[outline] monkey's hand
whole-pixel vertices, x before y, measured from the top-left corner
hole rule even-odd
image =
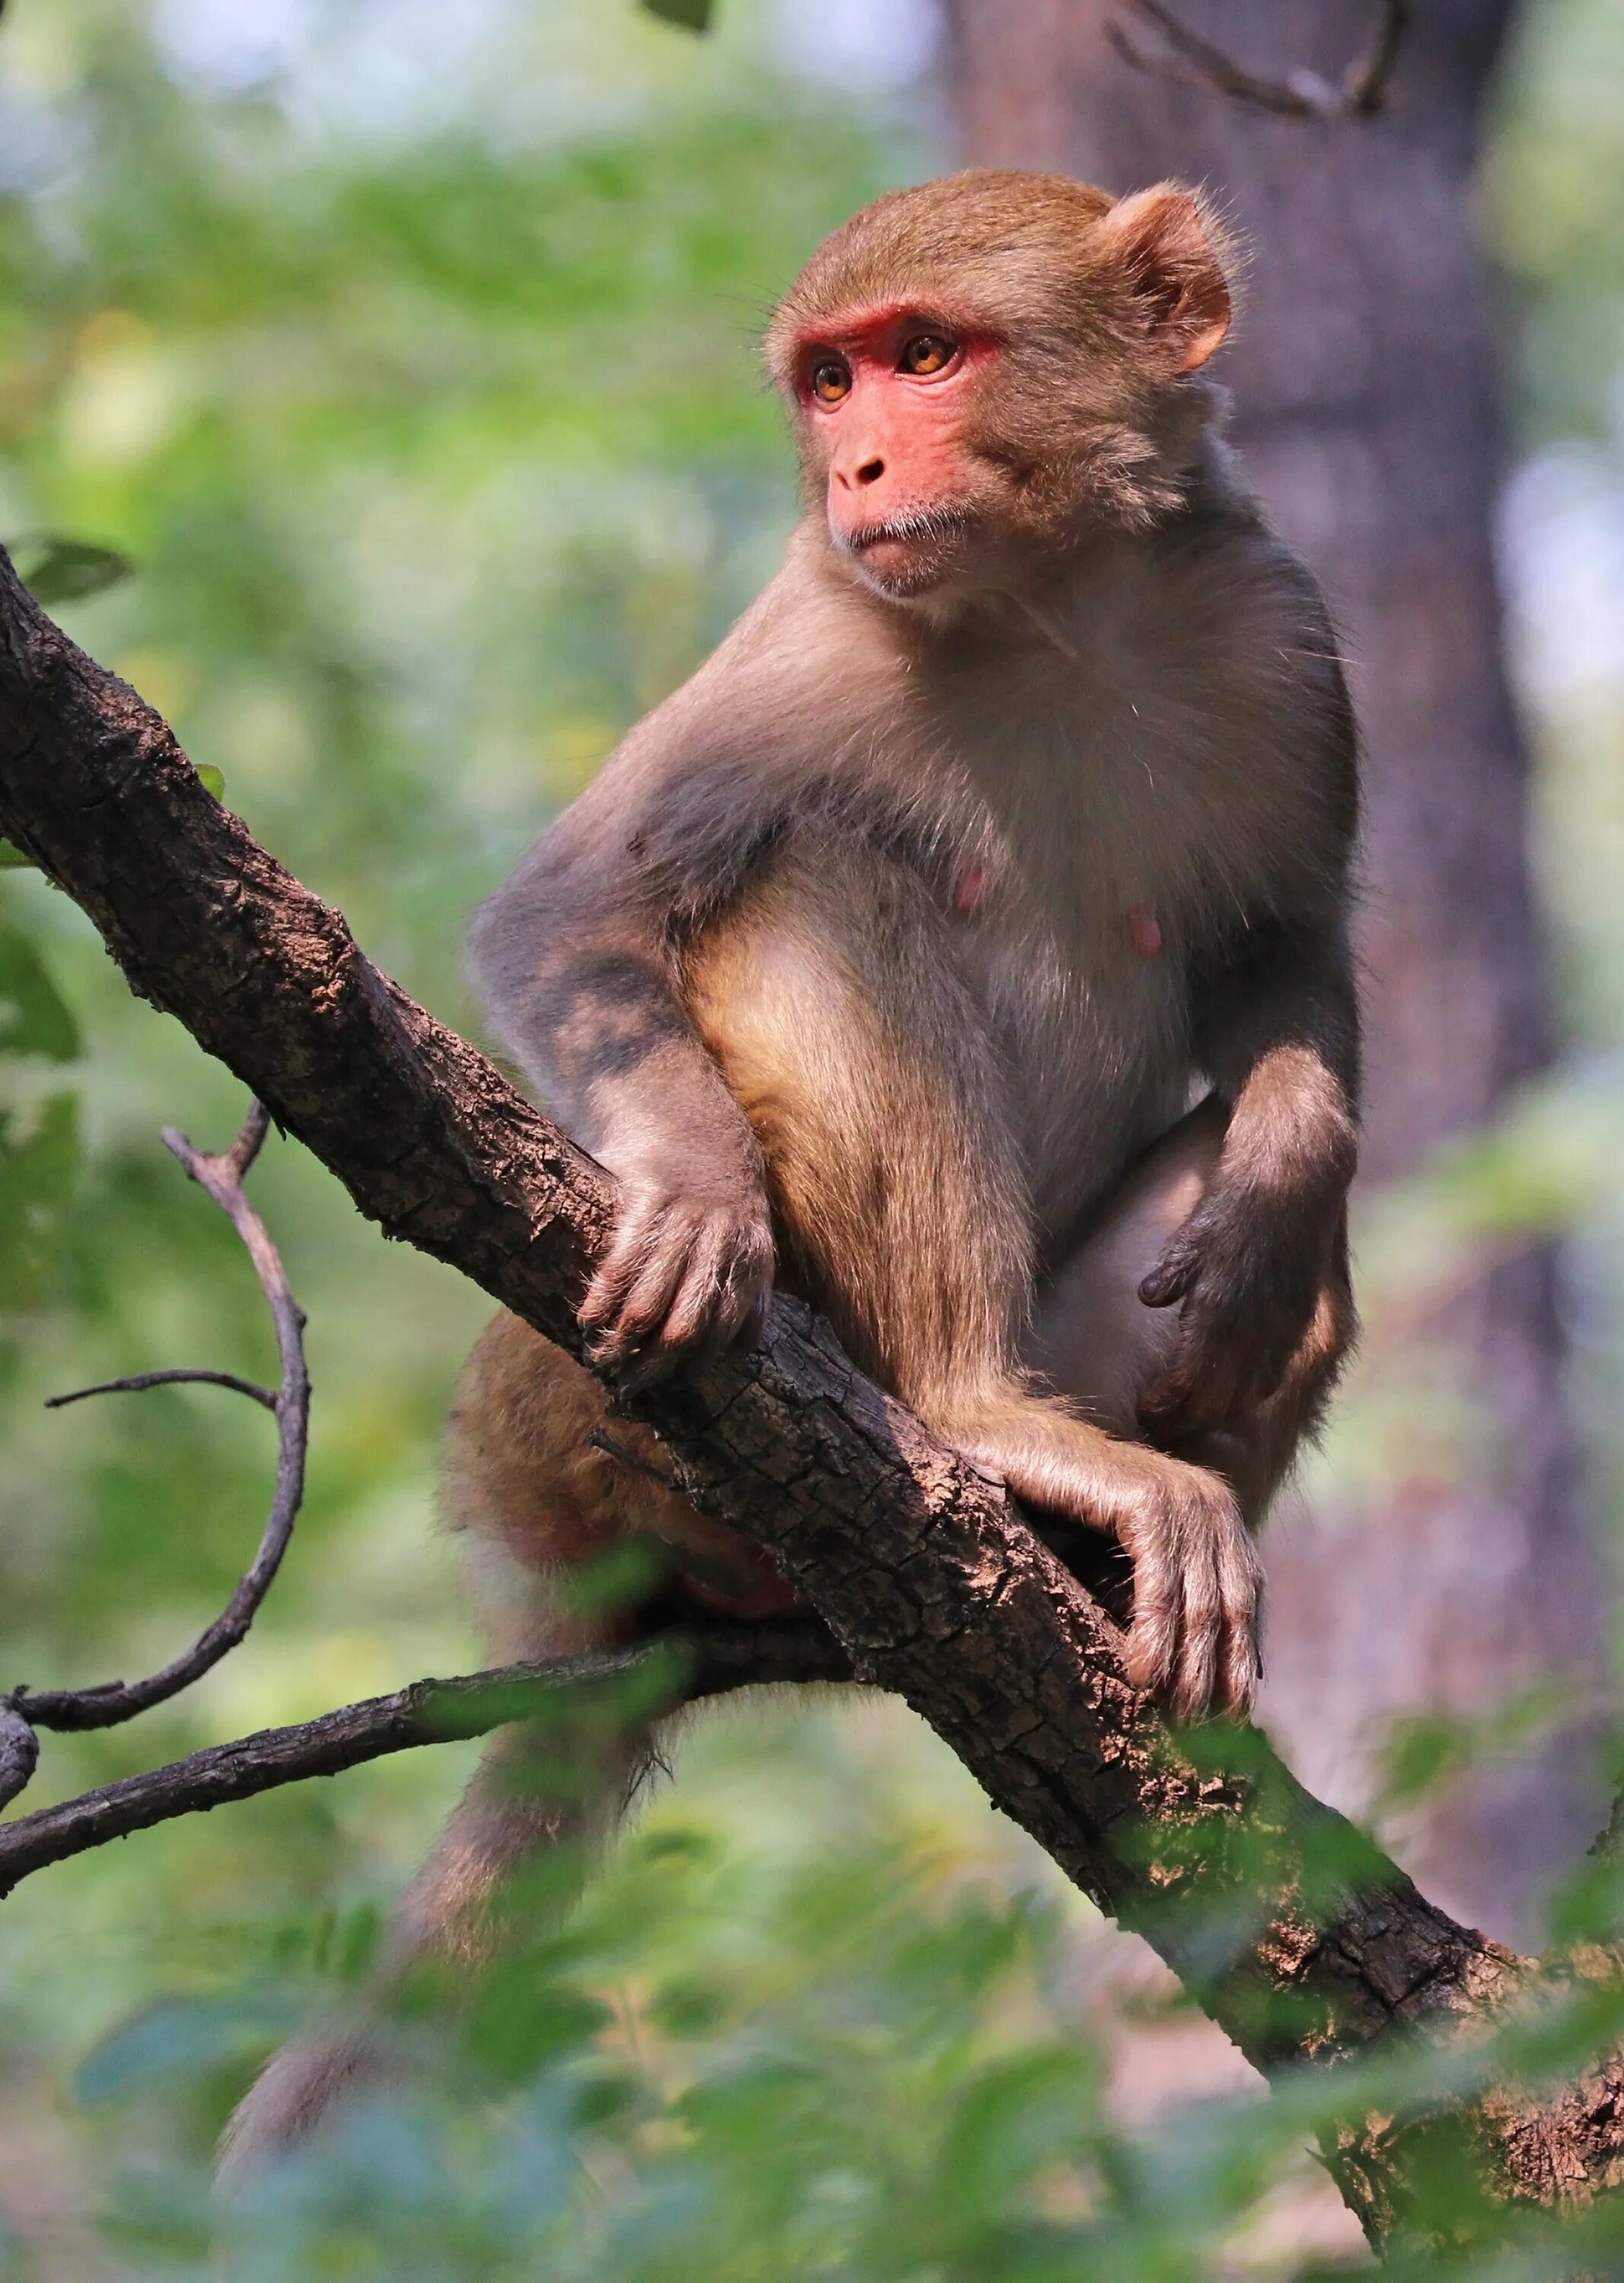
[[[1314,1319],[1328,1269],[1332,1230],[1317,1215],[1271,1213],[1220,1180],[1170,1242],[1158,1264],[1138,1288],[1141,1301],[1158,1309],[1182,1303],[1180,1325],[1169,1360],[1137,1407],[1145,1424],[1159,1430],[1191,1430],[1221,1426],[1254,1409],[1277,1391]]]
[[[1162,1698],[1179,1719],[1198,1719],[1216,1709],[1244,1717],[1250,1711],[1261,1671],[1258,1649],[1263,1575],[1252,1539],[1229,1487],[1215,1472],[1126,1445],[1135,1454],[1121,1469],[1120,1495],[1112,1501],[1109,1523],[1134,1566],[1133,1612],[1125,1659],[1129,1679]]]
[[[710,1359],[735,1344],[752,1344],[759,1337],[771,1290],[775,1254],[768,1202],[759,1173],[726,1178],[715,1171],[681,1168],[662,1175],[623,1176],[613,1231],[578,1313],[591,1360],[629,1387],[652,1384],[689,1363]]]
[[[1197,1719],[1216,1708],[1245,1715],[1252,1704],[1259,1676],[1258,1639],[1261,1570],[1236,1498],[1220,1474],[1038,1406],[993,1426],[948,1429],[966,1455],[1021,1497],[1114,1537],[1133,1562],[1133,1618],[1127,1648],[1127,1670],[1134,1684],[1161,1697],[1178,1718]]]

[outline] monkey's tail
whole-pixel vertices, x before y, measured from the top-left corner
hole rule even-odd
[[[296,2149],[350,2099],[403,2082],[409,2067],[389,2019],[389,1999],[412,1967],[432,1962],[470,1974],[500,1950],[504,1892],[527,1865],[560,1846],[572,1851],[574,1881],[561,1880],[550,1890],[550,1903],[562,1916],[585,1879],[593,1848],[608,1838],[658,1755],[649,1731],[625,1739],[596,1765],[590,1788],[567,1805],[548,1797],[524,1765],[539,1746],[535,1732],[517,1727],[499,1734],[400,1906],[371,1988],[349,2014],[297,2036],[273,2056],[229,2119],[218,2150],[216,2182],[225,2193],[268,2163]]]

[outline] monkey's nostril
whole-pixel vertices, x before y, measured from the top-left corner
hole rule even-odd
[[[875,457],[863,464],[856,471],[856,479],[859,485],[867,486],[878,480],[885,472],[885,464],[882,458]]]

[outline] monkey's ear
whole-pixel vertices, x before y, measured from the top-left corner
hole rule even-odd
[[[1136,309],[1167,370],[1175,374],[1191,373],[1207,362],[1228,335],[1233,303],[1224,266],[1225,248],[1218,225],[1193,194],[1173,184],[1160,184],[1118,200],[1105,217],[1104,228],[1124,272]]]

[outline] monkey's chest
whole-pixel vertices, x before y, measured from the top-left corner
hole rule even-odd
[[[997,1043],[1040,1221],[1057,1229],[1069,1226],[1132,1158],[1189,1108],[1193,1075],[1184,962],[1175,947],[1175,920],[1148,895],[1128,892],[1058,909],[1025,884],[987,866],[964,866],[953,883],[949,917],[957,958]]]

